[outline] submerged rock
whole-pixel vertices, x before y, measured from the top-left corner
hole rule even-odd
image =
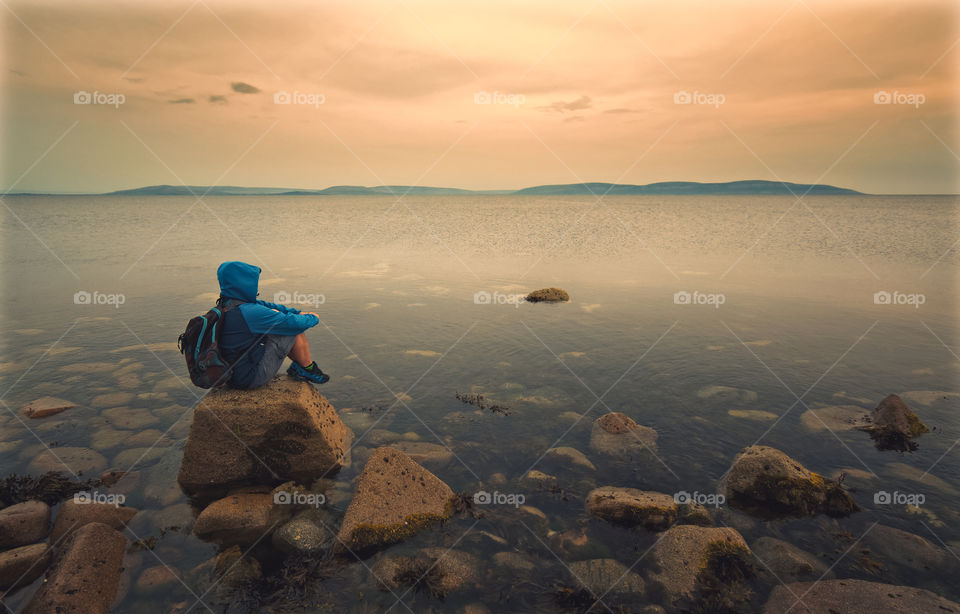
[[[339,470],[353,434],[343,424],[332,406],[310,383],[293,381],[285,376],[278,376],[262,388],[255,390],[219,390],[212,392],[196,407],[178,476],[179,483],[188,494],[199,496],[217,496],[234,487],[251,484],[292,480],[305,484]]]
[[[837,431],[860,429],[867,427],[871,424],[870,412],[862,407],[849,405],[839,405],[807,410],[801,416],[801,420],[808,429],[817,432],[826,430]]]
[[[92,449],[81,447],[57,447],[52,449],[47,449],[35,456],[28,466],[28,472],[33,473],[63,472],[81,475],[89,473],[99,474],[108,465],[105,457]]]
[[[397,441],[389,445],[395,449],[400,450],[416,462],[421,464],[428,465],[438,468],[448,464],[454,457],[453,452],[445,446],[428,442],[410,441]]]
[[[532,291],[524,298],[528,302],[565,302],[570,300],[569,294],[564,289],[553,287]]]
[[[619,412],[610,412],[598,418],[594,423],[592,428],[589,446],[593,451],[609,456],[628,458],[644,454],[656,453],[658,434],[653,428],[640,425],[624,414]]]
[[[377,560],[370,571],[383,591],[394,591],[402,587],[409,587],[426,591],[433,597],[441,599],[451,592],[460,589],[466,584],[476,582],[479,577],[480,561],[473,555],[462,551],[436,547],[421,549],[416,556],[384,556]]]
[[[126,540],[119,532],[101,523],[91,523],[80,528],[68,539],[48,578],[32,599],[25,610],[25,614],[47,614],[53,612],[75,612],[87,614],[107,614],[116,596],[121,577]]]
[[[740,533],[730,527],[708,528],[691,525],[677,525],[668,530],[653,547],[651,554],[657,570],[650,575],[650,580],[657,583],[663,591],[667,605],[684,610],[716,593],[730,593],[729,599],[737,602],[744,599],[735,592],[741,590],[740,583],[751,574],[750,551]]]
[[[524,474],[520,479],[520,483],[525,487],[536,490],[548,490],[557,486],[558,482],[556,477],[537,470],[533,469]]]
[[[947,614],[960,611],[960,604],[952,602],[929,591],[916,588],[849,579],[794,583],[775,587],[771,593],[763,610],[763,614],[781,614],[788,611],[792,614],[834,614],[838,612],[845,614],[900,614],[933,613]],[[802,601],[797,597],[802,595]]]
[[[877,525],[862,538],[864,543],[882,562],[919,571],[928,571],[941,570],[951,562],[951,557],[947,550],[939,547],[921,536],[885,525]]]
[[[861,428],[869,433],[877,448],[881,450],[914,451],[918,446],[913,440],[922,434],[929,432],[928,428],[903,401],[897,394],[890,394],[880,402],[878,406],[871,412],[871,425]]]
[[[552,462],[559,465],[563,465],[569,468],[592,470],[596,469],[593,463],[581,452],[573,447],[562,446],[548,449],[544,455],[543,461],[548,462]]]
[[[334,519],[327,516],[326,510],[306,510],[299,513],[292,519],[281,526],[273,533],[272,540],[274,546],[282,552],[292,555],[314,555],[326,551],[333,543],[336,537]]]
[[[125,506],[106,503],[87,501],[81,498],[75,498],[66,501],[62,504],[50,535],[52,542],[56,543],[65,535],[75,531],[81,527],[94,522],[104,524],[116,530],[120,530],[137,514],[138,510]]]
[[[50,562],[51,552],[49,545],[45,543],[38,543],[16,548],[0,553],[0,590],[6,590],[29,584],[43,573]]]
[[[608,487],[593,489],[587,496],[585,506],[588,513],[614,523],[629,526],[641,526],[647,530],[658,531],[669,528],[678,518],[678,506],[672,495],[630,488]]]
[[[588,593],[588,597],[595,599],[602,597],[615,599],[626,597],[636,597],[642,595],[645,589],[644,580],[636,573],[615,559],[595,559],[575,562],[568,566],[575,586],[579,590]]]
[[[30,544],[44,539],[49,534],[51,513],[50,507],[46,503],[39,501],[28,501],[0,509],[0,550]]]
[[[771,572],[779,582],[794,582],[824,578],[833,578],[833,572],[828,570],[828,565],[813,555],[785,541],[771,537],[765,536],[754,541],[750,546],[752,552],[761,563],[761,568]]]
[[[810,471],[781,451],[768,446],[751,446],[740,450],[725,480],[728,501],[732,505],[759,516],[803,516],[823,513],[833,516],[845,516],[860,509],[840,484]]]
[[[357,481],[356,491],[343,519],[336,546],[337,551],[364,551],[400,541],[436,522],[447,519],[452,515],[454,494],[448,485],[400,451],[390,447],[381,447],[372,452]]]
[[[197,536],[226,545],[251,544],[262,538],[274,528],[289,514],[289,507],[276,505],[272,494],[262,494],[247,493],[228,496],[212,503],[199,514],[192,530]]]
[[[66,400],[50,396],[45,396],[27,403],[21,407],[22,413],[29,418],[35,419],[39,419],[54,415],[75,407],[76,404]]]

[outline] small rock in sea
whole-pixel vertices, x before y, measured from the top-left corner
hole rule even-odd
[[[454,457],[453,453],[448,447],[438,444],[426,442],[402,440],[393,442],[390,446],[404,453],[417,463],[437,469],[443,467],[452,461]]]
[[[139,511],[130,507],[103,502],[89,501],[82,498],[73,498],[66,501],[62,504],[50,535],[52,542],[57,544],[63,536],[73,532],[90,523],[100,523],[108,526],[116,530],[121,530]]]
[[[95,449],[102,452],[118,447],[135,432],[130,430],[118,430],[108,425],[93,432],[91,436],[91,446]]]
[[[141,572],[135,584],[137,590],[146,593],[156,592],[174,586],[180,582],[180,578],[176,570],[167,565],[156,565],[145,569]]]
[[[754,541],[750,546],[751,551],[762,564],[762,568],[770,571],[781,582],[795,582],[820,579],[821,578],[832,579],[834,575],[827,563],[819,559],[815,556],[785,541],[768,536],[764,536]]]
[[[208,595],[203,599],[205,603],[228,601],[234,597],[236,590],[259,580],[262,576],[262,569],[260,563],[251,553],[245,552],[238,545],[234,545],[194,568],[186,574],[186,583],[200,594]]]
[[[877,558],[887,565],[907,568],[915,571],[926,572],[942,569],[950,563],[952,558],[948,551],[938,546],[921,536],[885,525],[875,525],[863,538],[863,544],[871,549],[872,557]]]
[[[539,490],[548,490],[557,486],[558,482],[556,477],[542,472],[538,470],[531,470],[522,476],[520,480],[521,484],[528,488]]]
[[[269,494],[235,494],[213,502],[202,511],[194,524],[193,531],[198,536],[225,545],[245,545],[254,543],[266,534],[290,513],[289,506],[275,505],[273,496]]]
[[[107,614],[117,594],[122,571],[126,539],[117,531],[101,523],[91,523],[80,528],[61,546],[62,552],[58,554],[57,560],[46,581],[34,595],[25,610],[25,614],[46,614],[52,612],[82,612],[92,614]]]
[[[51,552],[49,545],[45,543],[39,543],[19,547],[0,553],[0,590],[7,590],[31,583],[43,573],[50,562]]]
[[[657,450],[657,442],[658,434],[654,429],[637,424],[634,420],[620,412],[611,412],[599,417],[593,424],[590,440],[590,446],[591,450],[608,456],[624,458],[655,454]]]
[[[569,294],[564,290],[559,288],[551,287],[533,291],[526,295],[525,300],[528,302],[566,302],[570,300]]]
[[[588,513],[611,522],[627,526],[641,526],[647,530],[658,531],[667,529],[676,521],[678,514],[678,506],[673,496],[667,494],[636,489],[606,486],[592,490],[587,496],[585,506]]]
[[[840,484],[810,471],[798,462],[779,450],[765,446],[751,446],[743,449],[737,456],[725,480],[728,503],[740,509],[761,516],[805,516],[823,513],[836,517],[845,516],[860,509]]]
[[[563,446],[548,449],[545,454],[543,460],[546,462],[551,462],[564,465],[568,468],[592,470],[596,469],[593,463],[581,452],[573,447]]]
[[[93,407],[104,408],[119,407],[131,402],[135,399],[135,394],[131,392],[114,392],[99,395],[90,402]]]
[[[757,410],[728,410],[728,415],[739,418],[757,421],[771,421],[776,419],[777,415],[769,411]]]
[[[897,394],[890,394],[882,400],[878,406],[871,412],[871,424],[860,429],[868,432],[879,450],[914,451],[918,446],[913,440],[923,434],[928,433],[929,429],[903,401]]]
[[[400,451],[391,447],[381,447],[372,452],[357,480],[355,493],[342,522],[335,550],[346,553],[347,549],[355,553],[369,550],[401,541],[435,523],[447,519],[452,515],[454,494],[448,485]]]
[[[75,403],[51,396],[46,396],[34,400],[22,406],[21,410],[23,414],[29,418],[38,419],[54,415],[75,407]]]
[[[35,456],[28,466],[28,473],[37,474],[52,472],[62,472],[73,473],[78,475],[101,472],[107,465],[107,459],[93,449],[78,447],[57,447],[52,451],[47,449]]]
[[[499,552],[493,555],[493,560],[496,565],[509,569],[515,572],[529,572],[536,569],[536,565],[526,557],[518,553],[509,551]]]
[[[49,534],[51,513],[50,507],[46,503],[39,501],[26,501],[0,510],[0,549],[4,549],[31,544],[43,539]]]
[[[414,556],[381,556],[370,570],[383,591],[394,591],[402,587],[414,587],[428,592],[432,597],[442,599],[448,594],[461,588],[468,583],[475,583],[479,577],[479,560],[473,555],[462,551],[436,547],[422,549]]]
[[[159,423],[159,419],[152,414],[149,410],[142,408],[116,407],[101,411],[101,415],[108,420],[111,425],[118,429],[135,431],[148,428]]]
[[[815,432],[826,431],[834,432],[848,430],[861,429],[871,424],[870,411],[858,406],[843,405],[839,406],[831,406],[807,410],[801,416],[801,420],[805,427]]]
[[[868,613],[898,614],[933,613],[946,613],[960,611],[960,604],[948,600],[924,589],[851,579],[791,583],[777,586],[772,590],[763,610],[763,614],[781,614],[788,611],[798,614],[814,614],[840,612],[853,614]],[[803,595],[802,602],[798,603],[797,595]]]
[[[272,540],[274,546],[280,551],[290,555],[315,555],[326,551],[332,544],[336,535],[335,519],[331,517],[326,510],[305,510],[299,513],[292,519],[281,526],[273,533]]]
[[[645,590],[645,583],[639,575],[615,559],[594,559],[571,563],[569,567],[572,582],[577,589],[586,593],[585,597],[596,599],[600,597],[616,599],[628,597],[635,598],[643,594]]]

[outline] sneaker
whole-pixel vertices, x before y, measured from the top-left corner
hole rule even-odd
[[[306,367],[301,366],[297,362],[293,361],[287,371],[287,374],[294,379],[319,384],[323,384],[329,381],[329,376],[323,372],[318,366],[316,362],[312,362],[310,366]]]

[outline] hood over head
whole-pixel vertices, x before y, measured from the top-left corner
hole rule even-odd
[[[218,267],[217,274],[221,296],[228,298],[240,299],[246,302],[253,302],[257,300],[259,278],[261,271],[259,267],[239,261],[229,261],[223,263]]]

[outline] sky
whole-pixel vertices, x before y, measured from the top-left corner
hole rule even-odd
[[[824,2],[809,0],[644,2],[609,0],[508,2],[499,0],[310,2],[176,1],[8,1],[1,7],[0,188],[5,192],[99,192],[158,184],[321,188],[333,185],[425,185],[494,190],[586,181],[633,183],[759,179],[832,184],[872,193],[960,193],[958,143],[960,7],[954,1]]]

